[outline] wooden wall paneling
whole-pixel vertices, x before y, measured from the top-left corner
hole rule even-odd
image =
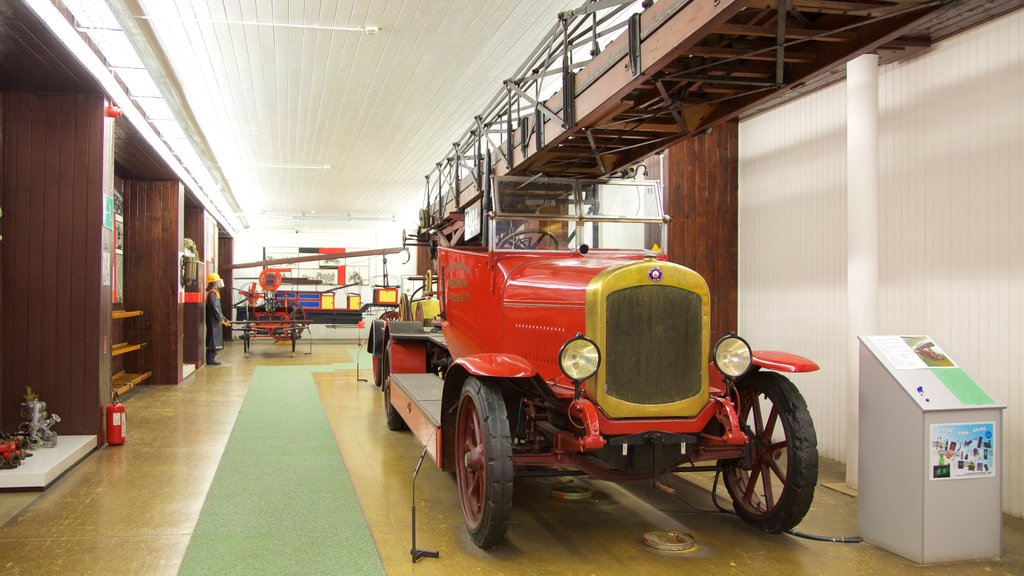
[[[75,244],[81,240],[75,236],[76,213],[73,199],[75,195],[78,182],[74,170],[61,170],[59,174],[59,199],[55,211],[57,240],[56,289],[70,297],[51,299],[55,321],[63,330],[70,330],[65,320],[73,317],[75,309],[73,291],[77,292],[73,273],[76,257]],[[74,166],[78,145],[76,139],[66,139],[61,142],[57,156],[60,166]],[[76,102],[72,96],[61,99],[60,119],[74,118]],[[67,378],[66,370],[72,363],[66,361],[62,352],[58,369],[60,378]]]
[[[198,289],[200,293],[198,303],[184,303],[184,347],[183,360],[187,363],[194,363],[197,368],[205,363],[205,304],[206,271],[201,265],[199,273]],[[205,211],[201,208],[186,207],[184,215],[184,236],[195,241],[201,259],[205,253],[205,236],[204,217]]]
[[[25,386],[30,386],[62,420],[56,430],[61,434],[102,434],[101,399],[99,395],[102,363],[100,335],[106,332],[99,319],[101,283],[103,98],[96,95],[74,95],[7,93],[3,106],[5,139],[3,202],[3,278],[2,375],[0,382],[0,429],[16,428]]]
[[[738,122],[731,121],[708,132],[685,140],[669,149],[665,159],[666,201],[667,211],[672,218],[669,230],[668,255],[670,260],[691,268],[704,276],[711,290],[711,337],[713,342],[726,333],[735,331],[737,326],[738,210],[737,196],[738,144]]]
[[[182,306],[178,300],[178,253],[180,244],[179,227],[181,216],[181,189],[178,181],[143,181],[126,179],[123,188],[125,200],[125,304],[126,308],[143,310],[144,314],[137,323],[148,345],[139,351],[128,355],[126,362],[129,371],[137,373],[148,371],[154,372],[148,382],[155,384],[178,384],[182,378]]]
[[[35,321],[47,330],[58,330],[55,313],[57,270],[56,221],[59,200],[60,170],[61,127],[63,102],[74,96],[60,96],[42,101],[42,117],[45,133],[42,143],[44,149],[39,160],[46,175],[38,195],[39,209],[33,209],[33,226],[36,232],[36,244],[40,255],[32,260],[37,264],[30,274],[38,304],[30,307],[35,313]],[[70,393],[64,386],[67,381],[63,374],[58,375],[56,346],[35,346],[38,357],[33,363],[37,368],[37,374],[40,380],[54,383],[61,393]]]
[[[40,96],[33,96],[29,98],[27,114],[30,124],[27,145],[29,149],[27,187],[22,190],[31,195],[26,206],[28,210],[28,261],[20,268],[23,299],[25,303],[41,301],[39,272],[49,264],[44,259],[42,236],[46,230],[44,199],[47,175],[52,174],[53,167],[47,166],[48,148],[47,139],[55,136],[46,129],[47,110],[46,106],[50,99]],[[42,342],[38,321],[34,321],[30,312],[25,317],[25,333],[27,337],[25,380],[26,385],[32,384],[34,392],[49,403],[54,395],[68,397],[68,380],[54,381],[52,372],[47,373],[42,361],[43,348],[53,346],[56,342]],[[85,350],[79,348],[80,367],[88,368]],[[83,233],[82,240],[86,237],[84,231],[88,221],[82,219]],[[85,291],[87,280],[83,279],[79,289]],[[88,150],[88,142],[83,139],[78,142]],[[88,189],[83,185],[81,194],[87,197]],[[84,325],[89,318],[80,316],[80,322]],[[28,312],[38,307],[30,305],[25,307]],[[78,157],[84,160],[89,156],[87,152]],[[78,257],[84,260],[88,256],[79,252]],[[74,164],[85,168],[85,162]]]
[[[236,298],[234,290],[233,274],[233,270],[227,270],[226,266],[233,264],[233,260],[234,238],[222,236],[218,238],[218,260],[219,272],[224,282],[224,287],[221,291],[221,300],[223,315],[229,320],[233,320],[234,316],[232,306]],[[225,342],[229,341],[232,336],[232,329],[226,326],[223,330],[223,337]]]
[[[7,120],[4,114],[6,102],[6,93],[0,92],[0,210],[5,207],[6,172],[6,134]],[[4,355],[4,332],[0,328],[0,430],[3,430],[4,396],[3,392],[4,386],[4,377],[2,368]],[[2,244],[2,239],[0,239],[0,302],[3,302],[3,266],[4,262]],[[0,326],[3,326],[5,318],[2,305],[0,305]],[[0,216],[0,237],[5,233],[4,220]]]

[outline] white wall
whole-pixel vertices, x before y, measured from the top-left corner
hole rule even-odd
[[[415,224],[405,223],[354,223],[350,225],[327,228],[316,228],[304,227],[287,229],[275,228],[249,229],[234,241],[234,262],[245,262],[262,260],[264,248],[313,247],[340,247],[351,251],[401,247],[403,229],[414,230]],[[407,264],[405,254],[388,255],[387,269],[390,285],[397,285],[403,277],[416,275],[416,248],[410,248]],[[365,338],[368,328],[360,332],[354,327],[329,329],[321,325],[312,325],[310,335],[314,339],[350,339]],[[352,259],[351,264],[368,264],[370,269],[370,280],[381,282],[383,273],[382,256]],[[254,277],[258,275],[260,268],[234,270],[234,277]],[[362,288],[363,302],[368,302],[372,297],[371,285]],[[400,282],[404,290],[410,291],[420,285],[410,282]],[[235,281],[235,289],[241,286],[240,281]]]
[[[1004,415],[1003,510],[1018,516],[1024,515],[1024,407],[1022,400],[1024,337],[1024,235],[1021,231],[1024,185],[1024,12],[1020,11],[940,43],[916,58],[879,69],[880,143],[880,328],[883,333],[929,333],[954,356],[975,379],[1009,406]],[[843,388],[846,384],[845,342],[845,84],[839,84],[740,123],[740,329],[756,347],[790,349],[821,362],[823,371],[795,379],[811,405],[822,455],[845,460]]]
[[[846,356],[842,337],[846,330],[845,123],[845,86],[837,85],[740,124],[739,151],[740,270],[738,291],[740,332],[754,348],[786,350],[813,358],[822,367],[821,371],[792,378],[807,399],[817,428],[820,454],[842,460],[846,432],[843,407]]]

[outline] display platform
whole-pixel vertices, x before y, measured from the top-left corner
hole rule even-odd
[[[31,455],[17,468],[0,470],[0,491],[31,491],[42,490],[79,462],[97,447],[97,437],[93,435],[58,436],[57,445],[53,448],[43,448],[31,451]]]

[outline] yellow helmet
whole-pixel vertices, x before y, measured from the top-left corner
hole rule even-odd
[[[207,281],[208,285],[210,283],[216,282],[221,280],[221,276],[215,272],[213,273],[208,274]]]

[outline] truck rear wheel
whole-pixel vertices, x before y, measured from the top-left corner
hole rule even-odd
[[[468,532],[476,546],[487,549],[501,542],[507,530],[512,503],[513,469],[509,427],[506,408],[500,392],[495,388],[484,384],[472,376],[464,384],[458,407],[456,430],[456,473],[463,512]]]
[[[725,485],[733,501],[735,512],[746,523],[766,533],[780,533],[795,527],[809,510],[818,476],[818,456],[815,430],[805,401],[796,387],[786,378],[774,372],[757,372],[740,380],[737,384],[740,400],[739,418],[752,448],[750,460],[730,462],[725,468],[723,474]]]
[[[398,431],[406,429],[407,425],[399,412],[394,408],[390,402],[390,392],[391,384],[389,376],[390,372],[390,355],[391,347],[389,342],[386,347],[379,369],[384,395],[384,407],[386,423],[387,428],[392,431]]]

